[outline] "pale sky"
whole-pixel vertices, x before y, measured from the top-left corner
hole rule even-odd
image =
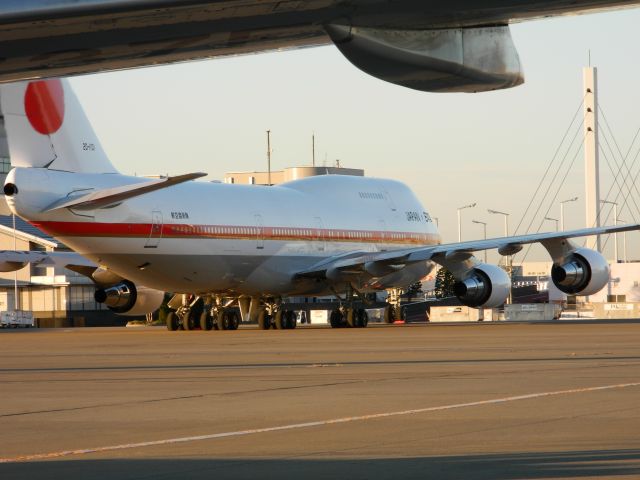
[[[482,238],[482,226],[471,223],[472,219],[488,222],[488,237],[503,235],[502,217],[487,214],[487,208],[510,212],[513,231],[582,100],[582,72],[591,49],[592,64],[599,68],[600,103],[621,150],[626,151],[640,126],[640,89],[640,28],[640,9],[530,22],[511,26],[526,76],[526,85],[514,89],[482,94],[438,94],[417,92],[380,81],[357,70],[332,46],[197,62],[80,77],[72,82],[107,152],[121,172],[136,174],[208,172],[211,179],[222,179],[226,171],[266,169],[266,129],[272,130],[273,169],[311,164],[311,135],[315,131],[317,161],[365,169],[368,176],[396,178],[409,184],[434,218],[438,217],[445,242],[457,241],[456,208],[477,201],[477,208],[463,211],[463,240]],[[549,212],[550,217],[559,218],[559,201],[579,195],[580,201],[566,205],[565,228],[584,228],[582,157],[581,151],[567,182]],[[601,157],[602,197],[608,192],[613,178]],[[627,235],[629,258],[640,257],[637,232]],[[640,221],[640,213],[634,207],[618,213],[624,221]],[[554,223],[546,221],[543,230],[554,230]],[[535,251],[528,259],[544,258]],[[612,240],[606,250],[612,257]]]

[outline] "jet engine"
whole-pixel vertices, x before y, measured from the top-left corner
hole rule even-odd
[[[97,289],[94,296],[96,302],[104,304],[112,311],[120,315],[131,316],[145,315],[153,312],[161,306],[164,298],[164,292],[143,287],[137,287],[131,282],[126,280],[113,286]]]
[[[509,276],[504,270],[497,266],[488,264],[480,264],[473,268],[464,279],[456,282],[454,286],[454,291],[457,297],[464,305],[475,308],[495,308],[501,305],[505,302],[509,295],[511,283]]]
[[[561,264],[555,263],[552,268],[551,273],[552,281],[559,290],[567,294],[587,296],[592,295],[603,289],[607,285],[610,275],[610,271],[609,266],[605,258],[599,252],[586,248],[580,248],[575,251]]]
[[[524,80],[519,58],[508,25],[481,27],[426,30],[377,28],[339,24],[327,24],[325,29],[339,49],[351,63],[372,76],[402,86],[422,91],[439,92],[477,92],[508,88],[522,84]]]

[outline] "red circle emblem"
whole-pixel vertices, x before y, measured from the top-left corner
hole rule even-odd
[[[55,133],[62,126],[64,115],[64,91],[62,83],[59,79],[30,82],[26,90],[25,97],[25,111],[28,119],[32,127],[40,134],[47,135]]]

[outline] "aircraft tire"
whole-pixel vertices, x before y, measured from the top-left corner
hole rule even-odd
[[[330,324],[332,328],[340,328],[344,326],[344,319],[341,311],[337,309],[331,312],[330,319]]]
[[[220,310],[217,314],[216,318],[216,322],[217,330],[227,330],[228,324],[228,312],[225,310]]]
[[[368,324],[368,315],[366,310],[364,309],[358,309],[356,312],[357,317],[356,326],[359,328],[366,328]]]
[[[200,318],[200,326],[203,331],[208,331],[213,329],[213,323],[214,325],[213,319],[207,310],[206,309],[201,313]]]
[[[395,319],[395,310],[393,306],[388,304],[385,308],[384,313],[384,323],[389,324],[390,324],[394,323]]]
[[[349,328],[354,328],[358,326],[358,321],[357,310],[352,308],[348,308],[346,312],[346,322]]]
[[[239,326],[240,322],[240,319],[238,313],[234,310],[232,310],[228,312],[227,330],[237,330]]]
[[[286,328],[285,317],[284,312],[281,310],[277,310],[279,311],[276,311],[273,318],[274,322],[275,329],[280,330],[282,330]]]
[[[267,311],[263,309],[264,310],[261,310],[258,316],[258,323],[259,329],[263,330],[267,330],[270,329],[271,325],[271,315],[269,315]]]
[[[187,331],[194,330],[196,325],[195,324],[195,319],[192,310],[188,310],[182,317],[182,325],[184,330]]]
[[[289,310],[285,312],[286,324],[286,328],[289,329],[295,329],[297,325],[297,321],[295,312]]]
[[[177,331],[180,327],[176,313],[172,311],[171,311],[167,314],[166,319],[166,325],[168,330],[171,331]]]

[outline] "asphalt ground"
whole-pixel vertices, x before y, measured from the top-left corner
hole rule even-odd
[[[570,323],[380,326],[361,330],[317,328],[304,328],[291,331],[171,332],[158,328],[41,330],[0,331],[0,479],[250,479],[365,479],[432,478],[479,479],[640,478],[640,321]]]

